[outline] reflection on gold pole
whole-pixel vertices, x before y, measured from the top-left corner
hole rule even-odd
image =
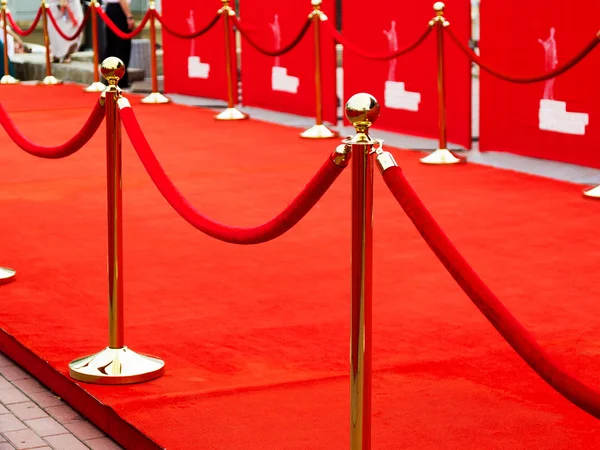
[[[97,14],[97,10],[100,6],[96,0],[92,0],[89,6],[91,9],[91,15],[90,19],[92,24],[92,35],[93,57],[93,83],[83,90],[86,92],[103,92],[107,87],[99,81],[99,75],[98,71],[99,63],[98,35]]]
[[[322,85],[321,62],[321,50],[320,27],[320,22],[328,19],[326,15],[321,11],[322,0],[312,0],[311,3],[313,10],[309,16],[312,20],[314,29],[315,63],[315,82],[316,104],[316,124],[310,128],[301,133],[300,136],[304,138],[333,138],[338,136],[338,134],[330,130],[323,124],[322,101]]]
[[[148,104],[162,104],[169,103],[169,99],[159,92],[158,85],[157,60],[156,53],[156,34],[155,17],[156,5],[154,0],[150,0],[148,8],[151,14],[150,19],[151,61],[152,93],[140,101],[143,103]]]
[[[248,119],[248,115],[241,112],[235,106],[237,99],[237,82],[238,78],[237,73],[237,58],[235,58],[235,52],[232,53],[231,40],[231,35],[230,16],[235,16],[235,11],[229,6],[230,0],[222,0],[223,7],[217,12],[222,15],[224,23],[225,37],[226,69],[226,73],[228,92],[228,107],[214,118],[218,120],[241,120]]]
[[[125,384],[142,382],[160,377],[164,372],[164,362],[160,359],[135,353],[124,345],[123,294],[123,249],[122,216],[122,192],[121,127],[119,110],[130,106],[128,101],[120,96],[118,83],[125,73],[125,67],[122,61],[114,57],[109,57],[102,64],[102,74],[109,84],[105,92],[107,155],[108,240],[109,316],[109,346],[99,353],[72,361],[69,366],[71,377],[81,381],[100,384]]]
[[[360,93],[350,98],[346,105],[346,115],[357,133],[342,142],[352,148],[352,249],[351,329],[350,356],[350,396],[351,402],[350,441],[352,450],[367,450],[371,448],[371,386],[372,286],[372,226],[373,204],[373,168],[372,155],[373,145],[377,142],[369,136],[369,128],[378,119],[380,107],[375,98],[368,94]]]
[[[15,280],[16,276],[16,272],[12,269],[4,268],[5,267],[0,267],[0,285],[9,283],[10,282]]]
[[[443,2],[436,2],[433,6],[436,16],[430,21],[429,25],[437,27],[437,56],[438,74],[437,78],[438,94],[439,148],[429,155],[419,160],[423,163],[440,165],[461,163],[461,159],[457,158],[447,149],[446,130],[446,113],[445,90],[444,57],[444,27],[449,26],[449,22],[443,17],[445,6]]]
[[[53,85],[62,84],[62,81],[55,78],[52,74],[52,70],[50,54],[50,45],[48,31],[48,5],[46,0],[42,0],[43,18],[43,24],[44,42],[46,50],[46,76],[41,82],[41,84],[46,85]]]
[[[3,56],[4,60],[4,74],[0,80],[0,84],[16,84],[20,81],[16,79],[9,74],[9,67],[8,46],[6,43],[8,42],[7,21],[8,8],[7,5],[7,0],[1,0],[2,9],[1,14],[3,25],[3,32],[4,52]]]

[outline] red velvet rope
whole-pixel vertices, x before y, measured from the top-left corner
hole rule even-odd
[[[455,35],[449,27],[444,27],[445,30],[463,53],[485,71],[499,78],[509,82],[525,84],[538,82],[550,79],[560,75],[568,70],[577,64],[593,50],[597,46],[600,41],[600,33],[597,34],[573,59],[551,71],[539,76],[531,77],[514,77],[504,74],[482,62],[481,58],[476,54]]]
[[[144,28],[149,19],[152,14],[152,10],[147,11],[139,26],[130,32],[129,33],[125,33],[122,31],[114,24],[101,7],[97,7],[97,12],[98,14],[112,32],[117,35],[121,39],[132,39],[138,35]]]
[[[157,188],[179,215],[198,230],[212,237],[225,242],[248,245],[266,242],[276,238],[285,233],[300,221],[320,199],[337,178],[343,169],[339,167],[329,158],[304,189],[285,210],[269,222],[253,228],[241,228],[224,225],[205,216],[186,200],[167,175],[152,151],[143,133],[132,109],[128,107],[120,111],[121,119],[125,129],[141,161]]]
[[[9,136],[15,143],[18,146],[26,152],[35,156],[48,159],[57,159],[66,157],[73,154],[84,146],[92,137],[98,129],[104,119],[105,113],[105,108],[98,102],[80,131],[75,136],[65,143],[61,145],[53,147],[46,147],[38,145],[30,141],[18,130],[2,105],[0,103],[0,123],[4,128]]]
[[[325,21],[326,27],[332,35],[335,41],[343,45],[344,49],[356,54],[361,57],[371,60],[387,60],[397,58],[406,54],[412,51],[422,44],[432,31],[432,27],[430,25],[424,32],[414,43],[409,46],[395,52],[386,54],[376,54],[368,53],[346,39],[334,26],[330,21]]]
[[[448,271],[473,302],[502,336],[528,365],[552,387],[572,403],[595,417],[600,419],[600,393],[584,384],[573,376],[548,354],[491,291],[453,245],[407,181],[399,167],[391,167],[384,172],[383,177],[390,190],[424,239]]]
[[[10,25],[17,34],[24,37],[30,35],[35,29],[42,15],[42,8],[39,8],[37,13],[30,27],[25,30],[21,29],[16,23],[10,12],[7,12],[6,16]]]
[[[207,26],[201,29],[191,33],[185,34],[177,32],[173,29],[165,24],[164,19],[156,10],[154,13],[156,18],[161,24],[163,29],[176,37],[183,39],[191,39],[196,38],[204,34],[214,27],[219,20],[221,16],[218,12]]]
[[[307,18],[300,31],[290,44],[280,49],[274,50],[268,50],[254,42],[249,36],[250,32],[244,29],[236,15],[232,16],[233,22],[242,35],[253,48],[262,53],[268,56],[280,56],[290,51],[298,45],[307,32],[311,25],[313,19]]]
[[[48,8],[48,15],[50,20],[60,36],[64,39],[68,41],[72,41],[76,39],[81,33],[84,29],[90,17],[91,9],[87,8],[83,19],[81,23],[73,35],[70,36],[65,34],[61,29],[56,20],[50,8]]]

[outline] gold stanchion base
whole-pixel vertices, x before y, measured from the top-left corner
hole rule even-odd
[[[335,138],[339,136],[337,132],[329,130],[326,126],[321,124],[322,125],[315,125],[301,133],[300,135],[302,138],[317,139],[324,139]]]
[[[166,97],[162,94],[158,92],[153,92],[146,97],[141,100],[142,103],[147,104],[165,104],[170,102],[170,99]]]
[[[452,154],[449,150],[445,149],[438,149],[429,155],[420,159],[420,162],[426,164],[442,165],[451,164],[456,164],[464,161],[458,158]]]
[[[0,284],[5,284],[14,281],[16,277],[16,273],[14,270],[2,267],[0,267]]]
[[[100,82],[93,82],[92,84],[84,89],[85,92],[89,92],[93,93],[104,92],[107,86]]]
[[[583,191],[583,195],[590,198],[596,199],[600,199],[600,186],[597,186],[597,187],[587,190]]]
[[[18,84],[20,81],[10,75],[4,75],[0,80],[0,84]]]
[[[228,108],[216,116],[215,117],[216,120],[244,120],[249,118],[248,114],[243,113],[236,108]]]
[[[111,385],[139,383],[158,378],[164,374],[165,362],[157,358],[136,353],[126,347],[113,349],[108,347],[97,354],[74,360],[69,364],[70,376],[77,380],[90,383]]]
[[[53,76],[47,76],[38,84],[47,85],[59,85],[64,83],[60,80],[59,80]]]

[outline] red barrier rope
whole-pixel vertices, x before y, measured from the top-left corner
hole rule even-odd
[[[191,39],[196,38],[204,34],[214,27],[219,20],[221,16],[218,12],[207,26],[199,30],[189,34],[185,34],[179,33],[175,31],[170,27],[165,24],[164,19],[157,11],[154,11],[155,16],[161,24],[163,29],[176,37],[183,39]]]
[[[92,137],[98,129],[104,119],[105,111],[103,104],[97,102],[89,117],[81,129],[75,136],[65,143],[61,145],[53,147],[46,147],[38,145],[30,141],[18,130],[2,105],[0,103],[0,123],[4,128],[9,136],[15,143],[18,146],[26,152],[35,156],[48,159],[57,159],[66,157],[72,155],[84,146]]]
[[[600,418],[600,393],[584,384],[568,372],[544,350],[491,291],[453,245],[407,181],[399,167],[391,167],[384,172],[383,177],[390,190],[424,239],[451,275],[478,308],[502,336],[527,364],[553,388],[571,402],[596,418]]]
[[[432,31],[432,26],[428,26],[424,33],[411,45],[395,52],[386,54],[374,54],[368,53],[346,39],[335,27],[330,21],[325,21],[326,27],[332,35],[335,41],[343,45],[344,49],[356,54],[361,57],[371,60],[387,60],[397,58],[406,54],[412,51],[422,44]]]
[[[130,32],[129,33],[125,33],[118,28],[106,14],[101,7],[97,7],[97,12],[98,14],[112,32],[117,35],[121,39],[132,39],[138,35],[144,28],[150,17],[152,13],[152,9],[147,11],[139,26]]]
[[[531,83],[538,82],[550,79],[560,75],[576,65],[596,47],[600,41],[600,32],[571,60],[559,67],[542,75],[533,77],[512,77],[502,73],[482,62],[481,58],[471,50],[468,46],[461,42],[449,27],[444,27],[445,30],[463,53],[485,71],[499,78],[509,82],[526,84]]]
[[[225,242],[245,245],[263,243],[276,238],[285,233],[300,221],[312,208],[324,194],[337,178],[344,168],[339,167],[329,158],[314,177],[288,207],[271,221],[257,227],[249,228],[234,227],[221,224],[205,216],[196,209],[186,200],[167,175],[152,151],[138,123],[132,108],[127,107],[120,110],[121,120],[133,146],[150,177],[161,193],[178,214],[198,230],[212,237]]]
[[[81,23],[73,35],[69,36],[64,33],[59,26],[52,12],[51,8],[48,8],[48,15],[54,27],[62,38],[68,41],[72,41],[76,39],[81,33],[84,29],[90,17],[91,12],[91,8],[87,8],[83,19]]]
[[[10,25],[17,34],[24,37],[29,35],[35,30],[42,15],[42,8],[39,8],[37,13],[30,27],[25,30],[21,29],[16,23],[13,18],[11,13],[7,10],[7,19]]]
[[[233,22],[242,35],[253,48],[262,53],[268,56],[280,56],[288,52],[298,45],[307,32],[311,25],[313,19],[307,18],[300,31],[290,44],[280,49],[274,50],[268,50],[260,46],[249,37],[250,32],[244,29],[236,15],[232,16]]]

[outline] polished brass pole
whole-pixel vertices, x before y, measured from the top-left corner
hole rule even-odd
[[[52,74],[52,69],[50,53],[51,52],[48,31],[48,10],[49,8],[46,0],[42,0],[41,6],[43,10],[42,14],[44,41],[46,52],[46,74],[45,78],[41,82],[41,84],[46,85],[53,85],[62,84],[62,81],[55,78]]]
[[[152,88],[152,93],[140,101],[143,103],[150,104],[165,104],[171,101],[161,93],[159,92],[157,67],[156,44],[156,4],[154,0],[149,1],[148,9],[150,14],[150,38],[151,66]]]
[[[352,450],[369,450],[371,446],[371,414],[372,314],[372,252],[373,178],[373,169],[372,152],[375,142],[369,135],[369,129],[379,116],[379,105],[374,97],[362,92],[350,98],[346,105],[346,116],[357,132],[342,143],[351,146],[352,160],[352,264],[350,366],[350,402],[351,406],[350,423],[350,446]]]
[[[95,93],[104,91],[106,87],[99,79],[99,55],[98,32],[98,21],[97,8],[101,7],[97,1],[98,0],[92,0],[88,7],[91,8],[90,14],[90,18],[92,26],[92,36],[93,58],[93,83],[84,89],[87,92],[93,92]]]
[[[322,71],[321,66],[321,36],[320,32],[321,26],[321,21],[328,20],[327,16],[321,11],[322,0],[312,0],[311,3],[313,10],[309,16],[312,21],[314,32],[314,53],[315,75],[315,93],[316,115],[316,124],[310,128],[301,133],[300,136],[304,138],[330,138],[337,137],[338,134],[328,129],[323,123]]]
[[[462,160],[453,155],[447,148],[446,101],[445,78],[444,47],[444,28],[449,26],[449,22],[443,17],[445,6],[443,2],[436,2],[433,6],[436,16],[428,25],[436,27],[437,41],[437,79],[438,101],[438,115],[439,145],[438,149],[429,155],[419,160],[423,163],[440,165],[458,163]]]
[[[234,51],[232,56],[231,33],[231,29],[230,16],[234,16],[235,12],[229,4],[231,0],[221,0],[223,5],[221,9],[217,12],[222,15],[225,35],[224,40],[226,64],[226,72],[228,95],[228,107],[214,118],[218,120],[243,120],[248,118],[248,115],[241,112],[234,106],[237,102],[237,53],[234,46]]]
[[[0,80],[0,84],[16,84],[20,82],[9,74],[9,68],[8,45],[7,16],[9,12],[7,5],[7,0],[1,0],[2,10],[1,15],[3,24],[4,50],[3,54],[4,62],[4,74]]]
[[[114,57],[109,57],[102,63],[102,74],[109,84],[105,93],[107,160],[108,245],[109,319],[109,344],[106,349],[97,354],[79,359],[70,363],[70,375],[77,380],[101,384],[123,384],[143,382],[160,377],[164,372],[164,362],[156,358],[136,353],[124,345],[123,288],[123,266],[122,197],[122,173],[120,109],[131,108],[126,98],[121,98],[118,83],[125,73],[125,67],[122,61]]]

